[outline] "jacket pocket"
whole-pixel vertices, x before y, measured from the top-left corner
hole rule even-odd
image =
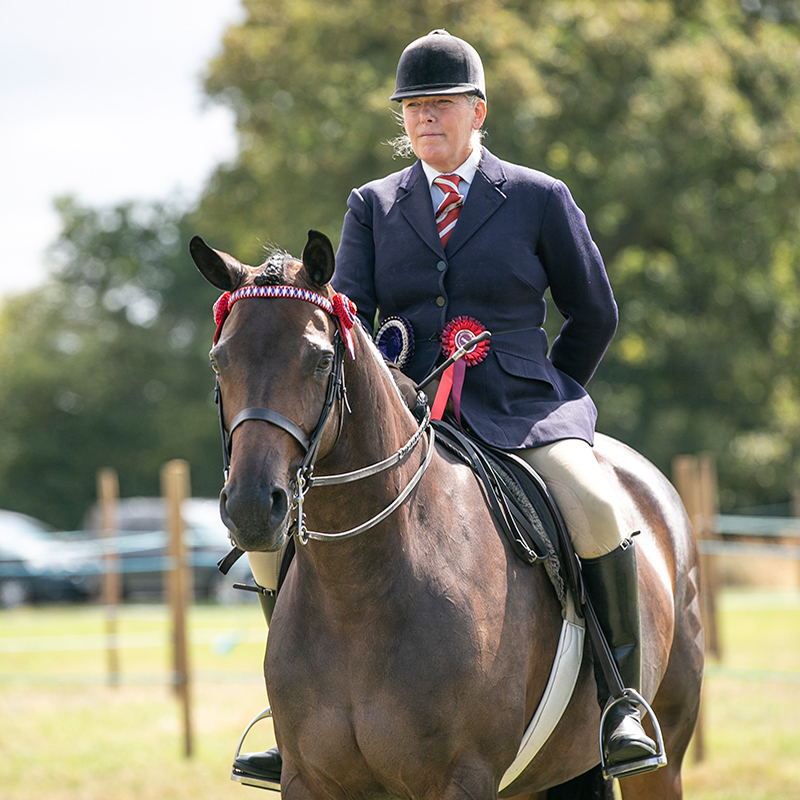
[[[518,352],[511,352],[496,346],[493,341],[489,352],[493,352],[502,370],[512,376],[545,382],[555,388],[556,384],[548,364],[543,362],[534,355],[524,355]]]

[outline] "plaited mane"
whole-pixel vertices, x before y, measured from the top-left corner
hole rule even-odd
[[[286,263],[293,259],[289,254],[283,251],[275,250],[269,254],[267,259],[262,266],[262,271],[253,278],[254,285],[259,286],[265,286],[280,285],[286,283]]]

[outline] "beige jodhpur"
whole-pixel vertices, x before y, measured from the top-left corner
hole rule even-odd
[[[617,548],[625,537],[617,512],[615,492],[600,468],[592,448],[587,442],[577,439],[565,439],[541,447],[516,452],[519,456],[532,466],[541,476],[554,498],[568,528],[577,554],[582,559],[597,558]]]

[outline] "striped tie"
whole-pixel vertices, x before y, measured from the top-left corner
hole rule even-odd
[[[444,198],[436,212],[436,220],[442,247],[445,247],[452,231],[455,226],[462,207],[463,198],[458,192],[460,177],[456,175],[440,175],[432,181],[446,194]]]

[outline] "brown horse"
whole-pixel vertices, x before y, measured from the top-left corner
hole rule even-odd
[[[275,551],[294,530],[298,548],[274,610],[264,670],[283,760],[283,798],[411,798],[487,800],[498,797],[499,786],[546,688],[561,628],[561,608],[543,567],[522,563],[499,531],[472,470],[435,445],[409,412],[375,346],[357,323],[350,331],[346,311],[331,306],[334,254],[328,238],[311,231],[302,262],[275,254],[262,268],[247,267],[194,237],[190,251],[204,277],[225,293],[252,286],[272,288],[223,308],[211,357],[219,381],[230,452],[229,476],[221,495],[221,512],[236,544],[246,551]],[[683,506],[670,484],[646,459],[613,439],[599,436],[596,453],[617,491],[628,530],[641,530],[637,540],[642,603],[643,693],[661,722],[668,767],[620,781],[625,800],[682,798],[681,766],[698,714],[703,662],[697,550]],[[599,711],[588,644],[572,698],[556,727],[525,772],[499,796],[606,797],[610,784],[597,781]],[[352,336],[352,356],[336,344]],[[300,526],[290,528],[301,505]]]

